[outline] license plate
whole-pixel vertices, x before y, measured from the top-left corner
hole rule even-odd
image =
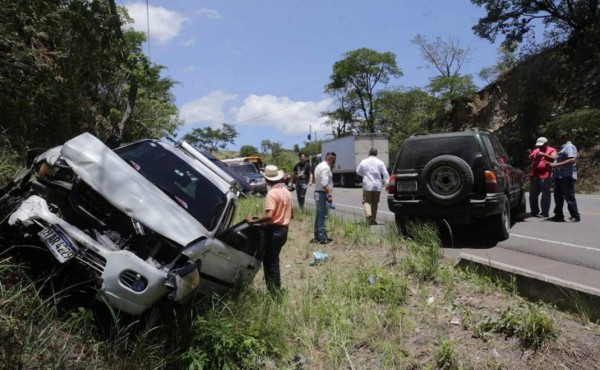
[[[46,245],[55,257],[60,263],[64,263],[73,258],[78,250],[77,246],[66,236],[62,230],[55,226],[51,226],[45,228],[37,234]]]
[[[400,181],[398,182],[397,183],[397,188],[399,192],[413,192],[417,190],[417,181]]]

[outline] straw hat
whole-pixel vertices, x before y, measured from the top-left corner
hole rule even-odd
[[[282,179],[284,175],[284,171],[283,170],[279,170],[277,166],[273,165],[267,165],[264,170],[263,174],[264,178],[270,181],[274,182],[278,181]]]

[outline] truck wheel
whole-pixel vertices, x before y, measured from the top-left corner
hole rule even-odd
[[[421,178],[425,195],[431,202],[445,206],[455,204],[466,198],[469,194],[473,186],[474,181],[474,177],[471,167],[462,159],[453,155],[441,155],[430,160],[423,169]]]
[[[510,231],[511,223],[510,206],[508,200],[505,200],[501,213],[495,215],[489,216],[489,225],[493,235],[497,240],[502,241],[508,239]]]

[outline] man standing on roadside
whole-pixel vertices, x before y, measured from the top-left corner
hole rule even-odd
[[[316,215],[314,225],[314,237],[313,241],[320,244],[327,244],[333,240],[328,237],[325,226],[327,217],[328,209],[327,204],[333,204],[333,197],[332,193],[333,189],[333,179],[332,170],[336,161],[336,154],[332,152],[328,152],[325,157],[325,160],[316,166],[315,171],[315,188],[314,197],[316,204]]]
[[[530,192],[529,199],[531,216],[535,217],[539,215],[541,210],[541,216],[545,217],[549,217],[549,211],[551,200],[551,193],[552,171],[549,164],[554,161],[557,156],[557,150],[547,145],[548,140],[544,137],[539,137],[535,143],[536,148],[528,154],[531,161],[530,182]],[[538,199],[541,192],[541,208]]]
[[[555,186],[554,198],[555,202],[554,216],[546,220],[560,222],[565,222],[563,211],[564,202],[566,200],[571,222],[580,222],[580,215],[576,202],[574,189],[577,178],[576,159],[577,161],[577,149],[571,142],[567,133],[563,131],[559,133],[558,138],[562,144],[558,151],[558,154],[554,163],[548,164],[552,168]]]
[[[303,209],[305,202],[305,197],[307,190],[308,186],[312,185],[313,180],[312,173],[312,169],[310,165],[307,161],[305,153],[299,153],[299,163],[296,164],[293,169],[293,173],[298,203],[300,208]]]
[[[377,158],[377,149],[371,148],[369,151],[369,157],[361,161],[356,170],[357,175],[362,176],[363,191],[362,198],[362,202],[365,214],[367,224],[373,225],[377,225],[376,216],[377,218],[378,205],[380,198],[382,186],[387,186],[389,182],[389,175],[383,161]]]
[[[270,187],[265,199],[264,213],[262,217],[258,218],[247,217],[246,221],[250,224],[266,224],[265,238],[266,244],[263,259],[263,268],[266,285],[269,291],[273,294],[279,293],[281,289],[280,264],[279,256],[282,248],[285,244],[287,240],[289,223],[293,218],[292,197],[290,192],[285,185],[284,178],[284,172],[280,170],[274,165],[267,165],[264,170],[263,176]]]

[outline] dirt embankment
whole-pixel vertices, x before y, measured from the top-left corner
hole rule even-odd
[[[511,157],[515,158],[517,166],[525,167],[527,163],[521,159],[523,150],[531,147],[537,137],[551,135],[550,131],[565,129],[574,133],[573,143],[578,147],[580,156],[578,163],[578,191],[600,193],[600,175],[594,165],[600,161],[600,145],[596,142],[582,142],[583,138],[598,137],[600,133],[599,124],[590,124],[590,122],[578,122],[578,116],[571,113],[579,111],[600,109],[600,64],[597,56],[586,50],[574,50],[564,46],[559,46],[529,57],[513,69],[482,89],[472,98],[453,101],[453,108],[447,118],[453,130],[477,127],[488,129],[496,133]],[[568,123],[568,127],[559,127],[564,123]],[[565,119],[570,113],[574,118]]]

